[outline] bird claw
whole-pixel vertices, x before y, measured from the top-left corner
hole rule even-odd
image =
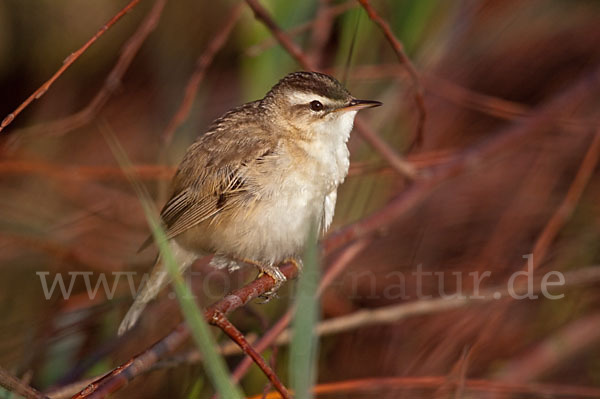
[[[274,280],[274,286],[268,291],[258,296],[265,301],[260,303],[267,303],[272,299],[277,297],[276,293],[282,285],[287,279],[286,277],[277,266],[269,265],[257,265],[260,271],[260,272],[257,278],[259,278],[266,274]]]
[[[256,302],[259,304],[266,304],[269,302],[273,299],[275,299],[279,297],[277,293],[272,289],[258,296],[261,300]]]

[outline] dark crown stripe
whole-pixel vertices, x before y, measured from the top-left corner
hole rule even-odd
[[[287,90],[295,90],[309,93],[313,93],[333,100],[343,100],[350,96],[349,92],[333,77],[323,74],[315,72],[296,72],[287,75],[282,79],[271,89],[271,93]]]

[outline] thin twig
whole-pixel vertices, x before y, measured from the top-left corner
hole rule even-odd
[[[600,90],[600,66],[596,66],[592,73],[582,78],[577,82],[532,112],[529,118],[523,119],[521,123],[513,125],[494,134],[488,139],[472,146],[455,155],[451,161],[436,168],[426,177],[418,180],[407,189],[400,193],[385,206],[373,214],[330,235],[324,243],[325,252],[331,252],[359,238],[373,235],[385,228],[419,204],[438,187],[444,182],[452,178],[480,168],[484,162],[488,162],[498,154],[505,153],[512,148],[517,148],[530,139],[552,126],[557,115],[564,115],[571,111],[579,104],[583,103],[591,98]]]
[[[281,395],[285,399],[292,399],[286,387],[281,382],[276,374],[257,351],[252,346],[246,339],[242,333],[224,316],[222,312],[216,311],[209,322],[212,324],[217,326],[235,342],[239,345],[243,352],[247,354],[258,366]]]
[[[86,125],[93,119],[109,100],[111,96],[115,94],[121,85],[122,78],[128,69],[136,55],[147,38],[155,29],[158,24],[167,0],[156,0],[152,8],[134,33],[124,44],[121,49],[119,58],[106,78],[102,87],[85,107],[79,111],[69,116],[50,122],[43,123],[15,131],[11,145],[14,148],[16,142],[25,137],[42,133],[46,133],[55,136],[62,135]]]
[[[447,376],[420,376],[418,377],[392,377],[370,378],[319,384],[314,387],[312,394],[322,396],[341,395],[346,394],[352,397],[362,397],[362,393],[371,397],[374,392],[381,392],[388,393],[411,389],[434,389],[444,384],[448,384]],[[521,394],[527,397],[547,397],[552,398],[562,396],[580,399],[587,398],[600,398],[600,389],[593,387],[551,384],[523,384],[500,381],[477,379],[466,379],[464,383],[465,389],[470,392],[515,394]],[[277,399],[279,396],[277,392],[271,392],[264,399]],[[261,395],[255,395],[247,399],[260,399]]]
[[[138,4],[140,0],[133,0],[122,9],[97,31],[95,35],[90,38],[83,46],[68,56],[64,61],[62,66],[56,71],[54,75],[43,84],[0,123],[0,132],[7,126],[32,102],[42,97],[50,87],[75,61],[100,37],[127,13],[133,9]]]
[[[507,297],[509,293],[504,284],[474,293],[466,294],[462,297],[458,296],[442,298],[423,299],[374,309],[363,310],[343,316],[321,321],[315,328],[315,333],[321,337],[375,325],[393,323],[406,318],[439,313],[448,310],[462,308],[471,305],[478,305],[495,301],[500,293],[500,297]],[[600,265],[595,265],[564,273],[565,282],[563,287],[571,289],[580,286],[594,284],[600,281]],[[143,372],[154,370],[174,368],[184,364],[189,365],[196,364],[202,360],[201,356],[197,350],[193,350],[186,353],[164,359],[155,363]],[[279,346],[289,344],[291,337],[290,332],[285,326],[266,344]],[[67,397],[66,393],[72,392],[73,388],[89,384],[93,381],[81,381],[55,390],[48,394],[54,399]],[[219,347],[219,353],[225,356],[239,355],[241,351],[238,345],[232,342],[228,342]],[[516,282],[513,292],[518,295],[529,291],[527,282]],[[532,294],[541,292],[541,278],[534,277]],[[257,352],[264,351],[258,347],[255,335],[250,335],[247,340]],[[244,373],[240,363],[233,374],[233,379],[238,382]],[[344,257],[352,254],[348,253],[338,259],[341,266]],[[285,316],[278,321],[278,325],[284,320],[290,321]],[[265,335],[273,334],[274,327]],[[323,286],[323,280],[319,283]]]
[[[49,178],[78,181],[90,180],[95,181],[104,181],[125,180],[126,176],[118,166],[102,165],[76,165],[60,164],[38,160],[33,161],[5,160],[0,162],[0,174],[4,176],[11,175],[19,176],[26,175],[39,175]],[[426,152],[409,154],[406,160],[422,173],[427,174],[427,169],[449,162],[456,156],[456,150],[436,150]],[[141,180],[158,180],[171,179],[176,170],[176,166],[149,164],[136,164],[131,168]],[[350,166],[348,176],[355,176],[376,173],[395,173],[392,168],[381,162],[353,162]]]
[[[196,63],[196,68],[190,77],[184,91],[184,96],[178,109],[166,128],[161,137],[164,143],[169,143],[178,127],[187,119],[200,84],[202,81],[217,52],[222,48],[240,17],[242,9],[242,3],[238,3],[232,7],[217,35],[211,41],[205,50],[199,57]]]
[[[158,361],[145,371],[145,374],[156,370],[167,369],[177,367],[183,364],[198,364],[202,359],[199,351],[190,351],[185,353],[162,359]],[[70,398],[86,387],[104,376],[104,375],[95,377],[71,383],[67,385],[53,388],[45,393],[52,399],[61,399]],[[218,351],[221,355],[226,356],[238,355],[242,353],[239,347],[235,342],[227,341],[219,346]],[[249,334],[246,340],[250,343],[256,341],[256,334]]]
[[[426,91],[466,108],[474,110],[500,119],[509,120],[516,120],[529,117],[532,110],[531,107],[524,104],[481,93],[459,85],[451,81],[426,72],[421,79],[425,87]],[[589,130],[591,125],[588,121],[575,119],[567,117],[558,117],[554,119],[564,128],[576,131]]]
[[[550,219],[536,241],[532,252],[533,256],[534,267],[538,266],[544,261],[550,245],[570,218],[591,178],[600,158],[600,128],[597,129],[576,175],[563,200]]]
[[[414,165],[399,156],[393,148],[386,143],[365,123],[361,117],[357,117],[355,121],[355,125],[362,138],[376,150],[390,165],[393,169],[400,172],[404,176],[412,180],[416,178],[418,172]]]
[[[99,399],[122,388],[130,381],[140,374],[151,368],[156,362],[167,354],[171,353],[186,341],[190,335],[189,327],[183,322],[167,335],[143,352],[133,357],[129,361],[115,369],[104,377],[91,383],[83,390],[73,397],[73,399]],[[244,305],[273,288],[275,283],[271,277],[264,275],[245,286],[229,294],[205,310],[205,318],[208,322],[213,319],[218,312],[226,314]],[[294,264],[288,263],[279,267],[288,280],[294,279],[298,272]]]
[[[333,28],[333,16],[328,12],[329,8],[328,0],[317,0],[318,3],[310,36],[307,53],[313,65],[320,69],[323,63],[323,59],[325,55],[324,51]]]
[[[307,31],[316,24],[320,23],[320,19],[331,19],[353,8],[357,7],[354,0],[350,0],[343,3],[327,7],[323,12],[319,13],[311,20],[296,26],[286,31],[287,36],[296,36]],[[253,57],[257,56],[277,44],[277,40],[271,36],[270,36],[263,41],[247,48],[245,52],[248,56]]]
[[[166,354],[171,353],[189,338],[189,331],[186,323],[181,323],[171,332],[143,352],[133,357],[126,363],[116,368],[110,373],[96,380],[90,382],[86,387],[73,397],[78,399],[85,398],[101,398],[120,389],[137,376],[153,368],[160,359],[164,358]],[[243,306],[251,300],[270,290],[274,284],[273,280],[265,275],[228,295],[210,307],[205,312],[205,319],[210,322],[218,313],[225,314]],[[320,291],[338,275],[342,272],[344,268],[369,242],[368,240],[360,241],[346,249],[328,270],[320,284]],[[284,317],[270,330],[263,336],[257,347],[258,352],[264,351],[290,323],[292,314],[289,310]],[[297,277],[297,270],[293,264],[285,264],[279,268],[289,280]],[[237,381],[245,373],[238,367],[232,377]],[[191,360],[199,360],[198,356]]]
[[[316,70],[306,55],[302,51],[298,45],[290,39],[290,38],[277,24],[266,9],[256,0],[245,0],[254,13],[255,17],[263,23],[271,32],[286,51],[306,70]]]
[[[36,390],[23,381],[18,378],[14,376],[6,370],[0,366],[0,385],[10,392],[16,393],[17,395],[21,396],[26,399],[49,399],[40,392]]]
[[[513,382],[521,382],[534,381],[549,371],[572,363],[570,359],[588,348],[592,349],[600,339],[600,314],[597,313],[585,316],[569,324],[537,344],[531,349],[510,361],[495,375],[500,379]]]
[[[49,178],[75,180],[113,181],[116,179],[127,179],[121,168],[117,166],[93,165],[68,165],[39,161],[17,161],[7,160],[0,162],[0,174],[5,176],[9,175],[38,174]],[[132,169],[141,180],[170,179],[176,171],[176,167],[152,164],[134,165]]]
[[[324,336],[364,327],[381,324],[388,324],[405,318],[419,315],[428,314],[459,308],[470,305],[477,305],[512,296],[512,294],[520,295],[531,292],[535,294],[541,292],[543,277],[533,277],[533,287],[528,286],[528,281],[517,281],[514,286],[514,291],[509,290],[506,284],[486,289],[476,293],[458,293],[454,296],[420,300],[374,309],[360,310],[348,315],[322,321],[316,328],[318,335]],[[591,266],[580,270],[564,273],[565,282],[563,287],[571,287],[586,284],[592,284],[600,281],[600,266]],[[290,341],[290,331],[286,329],[275,342],[279,345]]]
[[[420,73],[420,79],[425,91],[465,108],[473,110],[493,117],[505,120],[517,120],[529,117],[532,110],[530,106],[473,90],[425,71]],[[385,64],[381,65],[360,65],[354,66],[350,74],[352,79],[374,79],[397,78],[406,78],[408,74],[405,70],[398,69],[397,64]],[[593,124],[589,121],[566,117],[554,118],[564,128],[576,132],[590,129]],[[334,74],[334,68],[328,68],[324,71]]]
[[[304,68],[308,70],[319,70],[310,61],[307,55],[303,53],[299,46],[294,43],[289,37],[277,24],[265,8],[256,0],[246,0],[246,2],[254,12],[256,18],[260,20],[270,31],[284,49]],[[377,135],[373,131],[366,129],[366,125],[357,116],[355,124],[359,133],[369,144],[373,146],[384,159],[397,171],[402,175],[412,180],[416,175],[414,167],[399,155]]]
[[[371,243],[370,239],[359,240],[345,248],[328,269],[319,283],[317,291],[319,297],[323,292],[343,271],[359,253]],[[278,337],[288,326],[291,322],[294,310],[293,308],[289,308],[284,315],[253,345],[258,352],[262,352],[275,342]],[[233,381],[239,381],[245,375],[252,363],[251,359],[246,357],[237,366],[232,375]]]
[[[420,81],[419,75],[411,61],[404,51],[404,47],[394,34],[389,25],[374,9],[370,4],[368,0],[358,0],[367,13],[370,19],[379,27],[390,44],[399,60],[407,70],[413,82],[415,94],[415,101],[419,114],[416,133],[412,146],[419,147],[423,140],[424,129],[426,118],[426,109],[425,105],[422,85]]]

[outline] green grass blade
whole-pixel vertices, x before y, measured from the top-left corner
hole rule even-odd
[[[242,393],[232,382],[224,360],[216,351],[217,345],[203,316],[195,301],[191,291],[184,281],[183,277],[179,271],[173,255],[168,246],[167,238],[157,215],[158,214],[145,188],[132,172],[131,164],[123,148],[109,130],[105,127],[105,137],[114,155],[133,187],[139,198],[152,233],[158,245],[163,262],[171,278],[176,295],[183,314],[192,334],[194,340],[203,358],[205,369],[215,389],[222,398],[231,398],[235,399],[243,397]]]
[[[289,373],[292,379],[292,386],[296,394],[295,399],[307,399],[312,397],[312,388],[315,382],[317,371],[318,349],[318,338],[315,333],[315,328],[319,318],[319,302],[317,296],[317,289],[319,278],[319,260],[318,247],[316,243],[316,234],[313,229],[304,257],[304,269],[298,280],[294,317],[292,329],[293,337],[290,346],[290,368]]]

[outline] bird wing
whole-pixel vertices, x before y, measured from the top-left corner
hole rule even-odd
[[[227,209],[231,208],[234,202],[241,200],[244,195],[250,193],[251,189],[244,177],[247,166],[235,165],[238,167],[227,167],[217,170],[208,167],[207,173],[202,173],[197,182],[184,188],[170,199],[161,212],[161,217],[166,228],[166,234],[168,239],[172,238]]]
[[[276,151],[277,141],[272,135],[256,134],[253,130],[261,127],[237,125],[240,127],[215,132],[203,137],[190,147],[173,181],[173,194],[161,212],[161,217],[166,229],[166,236],[170,239],[199,224],[214,217],[224,211],[244,205],[255,199],[260,189],[256,181],[257,173],[265,169]]]
[[[259,101],[248,103],[230,111],[214,122],[205,134],[190,146],[173,179],[171,186],[171,197],[161,211],[161,217],[168,240],[201,223],[214,217],[220,213],[252,201],[260,190],[260,185],[256,183],[256,176],[270,167],[276,153],[278,144],[277,135],[267,131],[255,114],[260,113]],[[150,236],[139,250],[139,252],[153,242]]]

